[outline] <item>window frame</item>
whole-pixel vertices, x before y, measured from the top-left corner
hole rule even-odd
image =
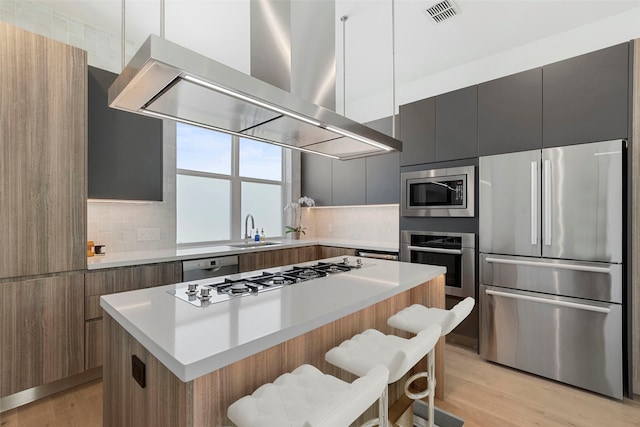
[[[177,135],[177,125],[176,128],[176,181],[178,175],[185,175],[206,178],[225,180],[230,182],[231,199],[230,230],[230,239],[209,241],[187,242],[179,243],[177,229],[178,225],[177,212],[178,207],[177,202],[177,195],[178,189],[176,184],[176,247],[182,247],[197,246],[228,243],[242,241],[244,234],[244,224],[245,218],[241,218],[242,212],[242,183],[246,182],[262,184],[279,185],[281,193],[281,200],[280,233],[277,235],[268,235],[269,238],[284,238],[284,226],[285,222],[284,207],[286,203],[286,191],[287,187],[286,180],[287,161],[286,148],[280,146],[281,154],[281,177],[280,181],[275,180],[247,177],[242,177],[239,175],[240,167],[240,137],[231,134],[231,175],[177,168],[177,157],[179,141]],[[235,239],[234,236],[240,236]],[[257,215],[252,213],[254,217]],[[213,132],[217,131],[209,130]]]

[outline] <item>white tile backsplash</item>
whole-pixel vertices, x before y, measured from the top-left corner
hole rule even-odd
[[[303,209],[302,220],[303,227],[307,227],[307,238],[331,238],[393,242],[397,242],[399,238],[399,205],[369,205],[367,206],[356,206],[309,208]]]

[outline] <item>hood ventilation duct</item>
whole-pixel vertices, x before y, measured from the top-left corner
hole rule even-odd
[[[403,144],[398,140],[376,131],[325,108],[301,99],[285,91],[155,35],[151,35],[142,46],[109,89],[109,105],[114,108],[182,122],[231,134],[343,160],[381,154],[394,150],[401,150]]]

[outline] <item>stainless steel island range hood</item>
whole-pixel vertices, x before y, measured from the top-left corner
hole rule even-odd
[[[175,120],[236,135],[344,160],[380,154],[403,148],[401,141],[376,131],[325,108],[301,99],[285,91],[155,35],[151,35],[109,89],[109,106],[122,110]]]

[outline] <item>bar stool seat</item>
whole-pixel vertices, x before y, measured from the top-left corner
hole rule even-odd
[[[401,330],[410,332],[417,334],[430,325],[439,325],[441,328],[441,335],[444,336],[448,334],[466,318],[471,312],[475,304],[475,299],[468,297],[455,305],[452,309],[447,310],[436,308],[429,308],[419,304],[415,304],[400,311],[388,319],[388,325]]]
[[[449,310],[434,308],[429,308],[419,304],[415,304],[402,310],[389,318],[387,322],[389,326],[402,330],[418,334],[426,328],[436,325],[441,328],[441,336],[446,336],[470,314],[475,304],[475,300],[471,297],[467,297]],[[434,398],[436,384],[435,373],[435,354],[431,350],[428,355],[428,371],[424,373],[419,373],[411,377],[407,382],[407,384],[420,378],[427,378],[429,386],[428,389],[422,392],[414,393],[410,392],[407,386],[405,386],[405,394],[414,400],[428,398],[429,414],[428,427],[434,426],[435,411]]]
[[[371,367],[382,364],[389,370],[388,385],[396,382],[432,350],[440,337],[441,329],[438,325],[432,325],[410,339],[403,338],[393,335],[386,335],[374,329],[367,330],[342,343],[326,353],[325,358],[328,362],[353,374],[360,376],[364,375]],[[377,424],[384,427],[388,425],[388,397],[386,387],[385,392],[380,398],[379,407],[379,418],[366,424],[368,426]]]
[[[227,415],[238,427],[324,427],[347,426],[351,424],[383,394],[388,380],[388,369],[380,365],[374,366],[350,384],[330,375],[326,375],[313,366],[305,364],[300,366],[290,373],[283,374],[273,382],[261,386],[252,395],[244,396],[229,406]]]

